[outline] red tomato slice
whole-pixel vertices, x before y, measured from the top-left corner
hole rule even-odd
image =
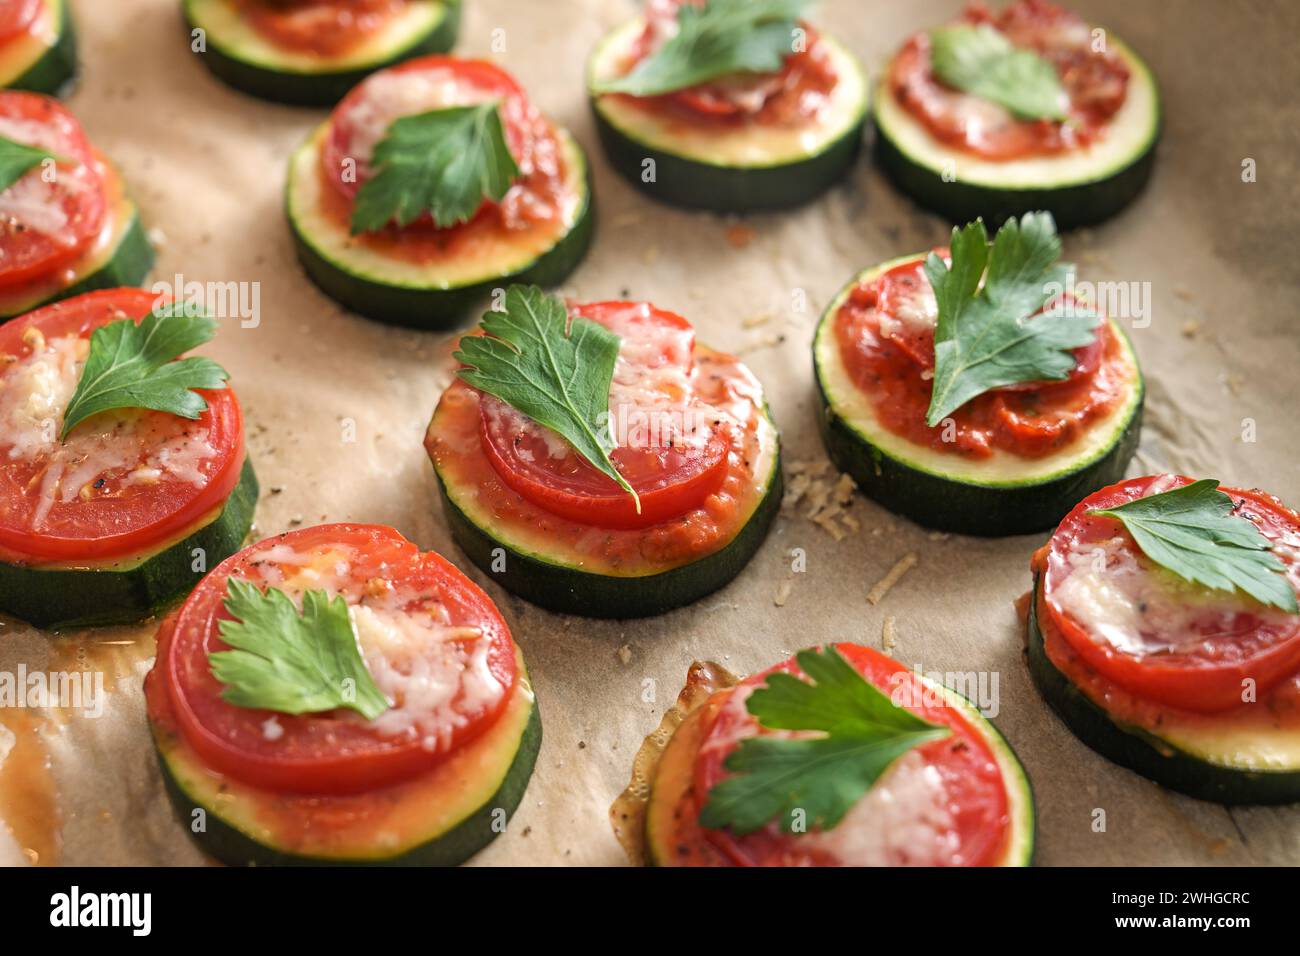
[[[953,731],[949,737],[920,746],[915,750],[941,778],[950,822],[939,838],[944,848],[942,865],[990,865],[996,861],[1010,834],[1008,798],[996,758],[981,735],[959,711],[925,696],[924,686],[913,671],[877,650],[841,642],[835,645],[840,654],[872,684],[890,696],[897,694],[910,711],[927,720],[948,726]],[[839,865],[832,840],[807,849],[807,835],[782,833],[775,823],[754,833],[739,837],[726,830],[705,830],[706,838],[741,866]],[[765,733],[743,707],[722,704],[702,743],[696,760],[694,789],[701,806],[710,790],[730,774],[723,764],[743,738]],[[768,675],[778,672],[802,676],[793,658],[743,680],[736,688],[755,687],[764,684]],[[932,854],[920,847],[909,849],[927,862]],[[855,824],[847,817],[839,823],[840,828]]]
[[[6,0],[0,6],[0,44],[26,31],[36,17],[41,7],[41,0]]]
[[[105,218],[107,201],[98,161],[77,120],[56,99],[31,93],[0,90],[0,134],[23,144],[47,148],[59,161],[52,181],[48,181],[43,166],[33,168],[0,195],[0,287],[12,286],[43,277],[73,259],[98,235]]]
[[[1243,681],[1250,678],[1260,696],[1296,672],[1300,665],[1300,617],[1266,607],[1239,593],[1205,591],[1204,603],[1189,603],[1186,594],[1156,589],[1157,605],[1146,590],[1132,598],[1142,610],[1141,626],[1124,641],[1101,633],[1096,622],[1077,618],[1062,604],[1063,585],[1088,555],[1102,554],[1115,587],[1136,587],[1174,580],[1171,574],[1157,568],[1140,551],[1117,519],[1086,514],[1190,483],[1191,479],[1179,475],[1133,478],[1089,495],[1063,520],[1049,543],[1042,585],[1046,608],[1052,624],[1089,667],[1139,697],[1200,713],[1218,713],[1242,705]],[[1268,539],[1286,545],[1274,551],[1286,567],[1292,586],[1300,592],[1300,516],[1263,492],[1222,488],[1237,504],[1237,513],[1253,521]],[[1123,549],[1100,549],[1118,536]],[[1122,582],[1114,572],[1122,561],[1127,575]]]
[[[535,112],[522,89],[510,75],[490,62],[432,54],[375,73],[351,90],[332,112],[330,133],[322,150],[322,167],[327,180],[346,198],[352,201],[363,183],[372,176],[370,161],[374,148],[394,119],[435,109],[499,100],[509,147],[523,170],[533,150]]]
[[[0,372],[0,553],[10,562],[33,563],[107,559],[130,556],[168,541],[220,507],[237,483],[244,458],[242,413],[232,388],[202,391],[209,407],[196,421],[144,410],[108,411],[83,422],[63,441],[56,440],[64,406],[51,407],[40,423],[31,419],[22,431],[15,430],[14,418],[23,418],[24,394],[15,393],[15,381],[34,352],[35,331],[48,343],[74,335],[86,340],[101,325],[127,316],[139,320],[158,302],[158,295],[138,288],[92,292],[50,305],[0,326],[0,355],[13,357]],[[174,471],[160,465],[162,457],[188,463]],[[48,428],[49,440],[40,440],[38,434]],[[195,453],[205,445],[211,454]],[[49,362],[69,360],[61,354]]]
[[[329,57],[343,56],[368,36],[381,29],[403,10],[406,0],[238,0],[242,16],[263,35],[278,45],[290,49],[310,52]]]
[[[433,552],[423,552],[391,528],[372,525],[333,524],[299,530],[261,541],[224,561],[208,575],[162,628],[156,664],[145,685],[150,715],[178,725],[186,741],[212,769],[256,786],[282,793],[357,794],[407,780],[432,767],[492,725],[507,704],[517,679],[515,648],[508,627],[486,594],[448,562]],[[478,630],[477,637],[449,639],[466,641],[467,652],[479,653],[496,689],[491,693],[472,693],[464,670],[454,696],[426,714],[436,727],[417,724],[403,731],[380,727],[349,710],[295,716],[235,706],[221,699],[223,686],[211,672],[208,653],[228,648],[219,636],[219,621],[230,617],[223,604],[229,576],[276,586],[313,555],[330,567],[344,561],[334,584],[309,583],[367,607],[388,606],[393,613],[417,616],[444,615],[447,626]],[[382,679],[367,653],[367,665],[383,691]],[[424,663],[435,668],[443,658],[424,657]],[[271,719],[277,730],[266,732]]]
[[[640,497],[641,511],[638,515],[632,497],[612,479],[578,456],[565,442],[489,395],[480,400],[482,448],[504,482],[531,502],[556,515],[587,524],[611,528],[641,528],[662,522],[690,511],[724,482],[731,440],[729,424],[706,406],[692,403],[695,394],[691,379],[694,330],[684,318],[646,304],[617,302],[571,305],[570,313],[600,323],[624,338],[611,395],[611,411],[618,443],[610,459]],[[682,443],[682,434],[705,436],[707,440]]]

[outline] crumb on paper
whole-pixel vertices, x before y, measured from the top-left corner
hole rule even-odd
[[[1195,297],[1191,290],[1184,286],[1179,285],[1174,287],[1173,292],[1174,296],[1182,301],[1189,302],[1193,301]]]
[[[886,575],[871,588],[866,600],[873,606],[879,605],[886,595],[911,568],[917,564],[918,558],[914,552],[910,552],[898,560]]]
[[[742,326],[747,329],[754,328],[769,322],[771,318],[770,314],[762,313],[745,318],[742,322]]]
[[[897,646],[895,623],[897,619],[893,616],[887,616],[884,620],[882,628],[882,648],[885,653],[892,656],[892,651]]]
[[[928,535],[929,540],[939,542],[948,540],[951,536],[949,532],[935,531],[931,531]]]
[[[771,333],[747,343],[737,350],[737,355],[742,356],[756,351],[781,345],[785,340],[785,335],[780,333]]]
[[[793,583],[793,577],[789,576],[780,582],[773,598],[774,605],[778,607],[783,607],[786,603],[791,592]]]
[[[750,245],[757,235],[756,231],[752,227],[741,224],[731,224],[725,230],[725,239],[731,247],[737,249],[743,249]]]
[[[793,461],[787,467],[789,476],[781,508],[790,511],[802,503],[803,516],[827,532],[834,540],[839,541],[861,530],[861,522],[849,510],[857,494],[856,485],[848,475],[838,474],[833,483],[826,474],[829,469],[829,460],[815,461]]]
[[[652,245],[645,248],[642,254],[642,260],[647,265],[652,265],[658,260],[659,254],[659,249],[657,245]]]
[[[1196,320],[1188,320],[1182,324],[1180,331],[1183,337],[1190,339],[1195,338],[1200,328],[1200,322]]]
[[[619,647],[618,652],[619,658],[623,665],[628,665],[632,658],[632,650],[629,644],[626,643]]]

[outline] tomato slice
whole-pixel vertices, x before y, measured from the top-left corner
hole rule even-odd
[[[150,717],[178,728],[188,743],[212,769],[255,786],[286,793],[356,794],[404,781],[435,765],[492,725],[508,702],[518,677],[514,646],[508,627],[486,594],[438,554],[421,551],[390,527],[337,524],[303,529],[264,540],[225,560],[208,575],[162,628],[156,664],[145,685]],[[224,687],[211,672],[208,654],[228,648],[220,638],[219,622],[230,617],[222,602],[231,576],[296,594],[309,587],[344,596],[355,614],[375,613],[394,623],[394,630],[377,643],[367,642],[358,624],[359,640],[371,675],[394,707],[372,722],[349,710],[295,716],[233,705],[220,698]]]
[[[903,702],[907,709],[929,721],[949,726],[952,735],[923,745],[895,761],[895,767],[904,760],[924,771],[935,801],[921,827],[925,806],[902,807],[904,813],[915,813],[917,826],[854,814],[852,809],[834,830],[825,833],[785,834],[775,824],[741,837],[726,830],[704,830],[705,837],[739,866],[844,865],[844,851],[851,838],[841,828],[900,826],[903,831],[929,830],[930,845],[887,845],[887,839],[868,841],[877,845],[872,863],[884,865],[989,865],[996,862],[1010,835],[1009,802],[998,762],[982,736],[959,711],[928,695],[915,672],[876,650],[842,642],[834,646],[875,687]],[[694,791],[701,806],[712,788],[731,774],[723,764],[744,738],[775,733],[761,728],[743,705],[749,691],[764,684],[771,673],[802,675],[794,657],[747,679],[726,693],[696,756]],[[890,770],[875,786],[888,786]]]
[[[241,15],[262,35],[281,47],[314,53],[327,57],[337,57],[346,54],[366,38],[386,26],[405,7],[405,0],[238,0]]]
[[[26,31],[35,19],[41,7],[41,0],[6,0],[0,7],[0,43],[5,42]]]
[[[86,346],[81,344],[101,325],[125,317],[140,319],[158,303],[158,295],[140,288],[92,292],[47,306],[0,326],[0,355],[8,358],[0,372],[0,555],[13,564],[125,558],[171,540],[222,505],[238,481],[244,457],[242,414],[233,389],[203,390],[209,408],[193,421],[168,414],[135,409],[111,410],[83,421],[63,442],[58,439],[63,410],[74,389]]]
[[[532,128],[536,115],[521,87],[508,73],[488,61],[433,54],[375,73],[350,91],[331,113],[331,129],[322,151],[322,167],[328,182],[346,198],[352,201],[362,185],[373,175],[370,163],[374,148],[395,119],[432,110],[499,100],[509,147],[521,169],[531,153],[535,134]]]
[[[77,119],[54,99],[39,94],[0,90],[0,135],[26,145],[42,147],[53,153],[58,160],[52,180],[42,165],[32,169],[0,194],[0,287],[8,287],[44,277],[73,259],[97,236],[105,220],[107,202],[99,163]]]
[[[1052,625],[1090,667],[1129,692],[1146,699],[1200,713],[1215,713],[1241,706],[1247,678],[1261,696],[1300,669],[1300,616],[1262,605],[1242,593],[1213,591],[1186,583],[1149,561],[1117,519],[1088,513],[1191,483],[1187,477],[1167,475],[1129,479],[1088,496],[1063,520],[1049,543],[1042,581],[1044,604]],[[1237,514],[1251,520],[1267,538],[1279,545],[1275,550],[1293,587],[1300,593],[1300,516],[1263,492],[1221,488],[1236,502]]]
[[[622,344],[610,396],[611,421],[617,442],[610,460],[640,496],[640,514],[631,497],[619,484],[583,459],[561,438],[489,395],[480,401],[482,448],[504,483],[533,503],[558,516],[595,526],[620,529],[649,527],[686,513],[719,488],[726,476],[732,424],[728,418],[696,398],[693,374],[694,329],[680,316],[643,303],[603,302],[569,307],[572,314],[598,322],[621,336]]]

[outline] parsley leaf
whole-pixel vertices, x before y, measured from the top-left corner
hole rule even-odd
[[[639,496],[614,466],[609,456],[615,446],[604,423],[609,415],[609,393],[621,339],[595,322],[579,317],[570,318],[562,300],[534,286],[511,285],[506,291],[504,310],[484,313],[481,326],[486,335],[463,336],[453,357],[467,367],[458,370],[457,375],[472,386],[498,398],[566,439],[577,453],[631,494],[640,513]]]
[[[739,836],[756,831],[778,816],[784,832],[793,832],[795,810],[803,810],[808,828],[832,829],[897,758],[919,744],[949,735],[949,728],[929,723],[891,701],[889,697],[863,678],[832,646],[819,650],[802,650],[795,659],[812,683],[789,674],[774,673],[747,698],[746,707],[763,727],[776,730],[823,731],[825,736],[795,739],[759,735],[742,740],[723,765],[735,774],[713,787],[699,817],[701,825],[714,829],[728,827]]]
[[[1015,47],[1005,35],[987,24],[944,27],[931,32],[932,68],[936,76],[947,85],[1002,105],[1022,120],[1047,119],[1063,122],[1067,117],[1068,98],[1055,68],[1050,62],[1032,51]]]
[[[932,252],[924,267],[937,299],[934,378],[926,422],[932,428],[972,398],[995,388],[1022,382],[1065,379],[1077,363],[1071,351],[1093,341],[1099,316],[1077,305],[1068,314],[1035,316],[1052,296],[1052,288],[1064,287],[1069,268],[1057,262],[1062,248],[1050,213],[1027,213],[1019,222],[1010,218],[999,230],[990,249],[981,219],[952,231],[950,266]]]
[[[194,314],[193,306],[168,304],[156,308],[138,323],[129,318],[113,321],[96,329],[91,336],[89,353],[73,395],[64,412],[61,438],[65,438],[79,422],[102,411],[118,408],[145,408],[195,420],[208,407],[206,400],[191,389],[221,389],[229,375],[213,360],[199,356],[175,360],[179,354],[212,340],[217,322],[204,314]]]
[[[1216,479],[1203,479],[1172,490],[1137,499],[1112,508],[1093,510],[1088,514],[1118,518],[1147,557],[1186,580],[1217,590],[1232,591],[1238,588],[1264,605],[1272,605],[1292,614],[1300,613],[1295,592],[1278,557],[1271,551],[1271,543],[1250,520],[1235,514],[1231,497],[1220,490]]]
[[[371,721],[390,708],[389,702],[374,683],[359,650],[346,602],[338,595],[331,600],[323,590],[306,590],[301,614],[284,592],[272,587],[263,592],[253,583],[228,577],[224,607],[236,619],[219,621],[221,639],[233,649],[208,653],[212,673],[225,685],[221,699],[238,706],[298,715],[349,707]]]
[[[6,190],[29,171],[46,159],[55,159],[54,154],[42,148],[29,146],[0,136],[0,191]]]
[[[521,172],[508,146],[498,106],[494,101],[476,105],[435,110],[396,119],[374,149],[372,164],[377,171],[357,192],[350,223],[352,234],[375,231],[394,221],[400,226],[407,226],[428,211],[439,229],[470,220],[485,198],[500,201]]]
[[[595,90],[600,93],[624,93],[639,96],[653,96],[686,88],[724,76],[741,72],[770,73],[781,69],[786,58],[794,52],[794,32],[798,27],[798,18],[811,0],[710,0],[702,6],[683,4],[678,11],[678,32],[651,55],[642,60],[627,74],[598,84]]]

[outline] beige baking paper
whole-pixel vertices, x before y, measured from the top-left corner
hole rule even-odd
[[[1079,743],[1041,702],[1026,674],[1013,600],[1028,588],[1027,559],[1043,536],[985,540],[932,534],[858,498],[848,512],[861,528],[837,541],[796,507],[782,515],[759,555],[733,585],[691,607],[645,621],[611,622],[553,616],[487,584],[528,657],[544,720],[544,744],[527,796],[505,834],[473,861],[480,864],[623,864],[606,812],[627,781],[634,752],[676,697],[692,658],[713,658],[742,673],[768,665],[813,642],[845,639],[879,646],[888,623],[899,659],[929,671],[997,674],[1000,728],[1020,754],[1036,789],[1041,864],[1199,864],[1300,863],[1300,808],[1227,808],[1180,797],[1112,765]],[[229,369],[246,411],[251,452],[263,485],[256,526],[261,535],[326,521],[386,522],[482,579],[450,542],[421,438],[447,374],[448,336],[390,329],[350,315],[315,290],[296,267],[281,207],[286,158],[323,113],[260,103],[221,87],[190,52],[175,0],[73,0],[84,59],[79,86],[69,101],[95,143],[120,166],[160,247],[155,280],[260,282],[260,326],[247,329],[228,319],[209,352]],[[1249,14],[1215,0],[1150,3],[1080,0],[1079,7],[1144,54],[1160,81],[1168,111],[1154,182],[1139,203],[1107,225],[1065,240],[1085,279],[1139,282],[1149,327],[1131,329],[1149,384],[1142,448],[1133,473],[1167,468],[1267,489],[1300,505],[1298,274],[1300,119],[1294,38],[1300,30],[1300,8],[1281,2],[1251,4]],[[600,36],[636,10],[620,0],[467,0],[460,52],[487,55],[495,37],[506,44],[504,61],[552,118],[573,130],[592,158],[598,207],[596,246],[564,291],[582,300],[633,296],[685,314],[709,344],[742,353],[765,383],[792,462],[820,460],[809,344],[816,315],[860,267],[945,241],[949,226],[909,204],[864,159],[848,182],[799,212],[731,220],[656,206],[611,173],[597,146],[583,91],[583,60]],[[140,686],[152,656],[152,629],[91,631],[54,638],[11,621],[0,626],[0,669],[102,671],[108,692],[102,718],[12,708],[0,712],[0,861],[94,864],[200,864],[204,859],[170,815],[149,743]],[[815,18],[875,70],[907,34],[951,16],[957,2],[823,0]],[[917,561],[875,606],[867,594],[907,554]],[[792,574],[789,551],[804,550],[808,570]],[[1242,181],[1248,159],[1257,181]]]

